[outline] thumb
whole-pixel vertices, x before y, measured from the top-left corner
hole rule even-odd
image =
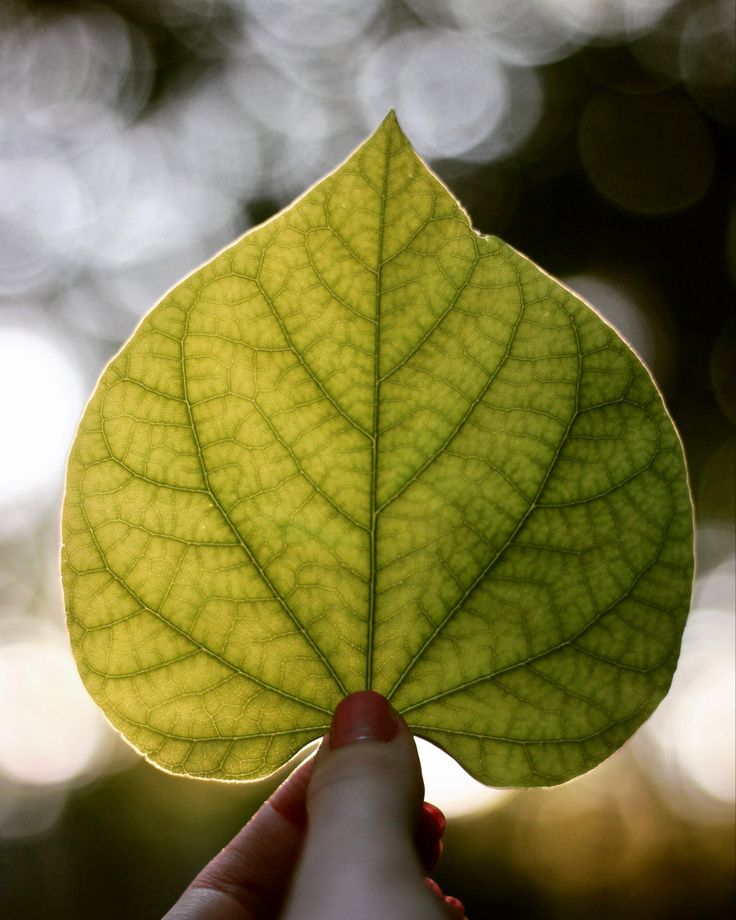
[[[383,696],[370,690],[349,695],[337,706],[329,732],[318,753],[307,793],[307,808],[311,830],[321,834],[329,829],[332,837],[346,835],[350,851],[358,850],[364,859],[373,859],[379,854],[372,852],[372,844],[379,842],[403,851],[405,844],[413,839],[424,791],[420,764],[414,740],[406,724]]]
[[[368,690],[349,695],[337,706],[329,732],[318,752],[307,792],[308,831],[304,847],[284,917],[371,920],[375,918],[447,918],[447,912],[423,882],[425,873],[414,842],[423,799],[423,784],[416,746],[407,725],[382,695]]]

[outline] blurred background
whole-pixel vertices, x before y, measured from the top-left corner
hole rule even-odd
[[[734,584],[736,184],[734,153],[736,7],[731,0],[121,0],[104,3],[3,2],[0,11],[0,915],[7,919],[159,918],[201,865],[222,846],[276,784],[225,786],[166,776],[141,760],[112,731],[82,690],[68,650],[58,572],[59,516],[64,462],[77,420],[102,368],[166,289],[247,228],[267,218],[345,157],[394,106],[410,140],[467,207],[476,228],[501,236],[590,300],[632,343],[653,372],[685,441],[696,507],[698,567],[694,603],[672,692],[652,718],[620,752],[590,774],[554,790],[487,791],[429,745],[422,745],[429,796],[449,815],[446,854],[437,876],[445,890],[464,899],[470,918],[731,918],[734,892]]]

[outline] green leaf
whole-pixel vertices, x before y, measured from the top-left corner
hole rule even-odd
[[[692,572],[691,504],[680,442],[649,375],[632,351],[592,309],[501,240],[476,234],[461,206],[415,154],[392,114],[346,162],[278,216],[250,232],[168,292],[106,369],[84,415],[69,463],[63,523],[63,574],[72,646],[85,685],[115,726],[149,758],[169,771],[240,780],[267,775],[324,732],[336,704],[348,692],[370,687],[388,695],[416,733],[447,750],[484,783],[503,785],[554,784],[588,769],[614,751],[652,711],[670,686],[689,603]]]

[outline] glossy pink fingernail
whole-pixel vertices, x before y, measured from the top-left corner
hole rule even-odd
[[[396,715],[386,698],[373,691],[359,691],[348,696],[339,703],[335,711],[330,728],[329,739],[330,748],[336,749],[358,741],[390,741],[398,732],[398,723]]]
[[[435,806],[425,801],[422,805],[417,827],[416,838],[417,850],[425,870],[430,873],[435,869],[442,855],[442,836],[446,827],[446,821],[442,812]]]
[[[444,897],[441,889],[437,882],[427,876],[424,880],[425,884],[438,898],[443,899]]]
[[[423,802],[422,809],[427,826],[431,828],[437,837],[442,837],[446,829],[446,819],[444,813],[434,805],[428,802]]]
[[[453,907],[458,910],[462,917],[465,917],[465,909],[463,903],[458,899],[452,896],[445,896],[444,900],[447,905]]]

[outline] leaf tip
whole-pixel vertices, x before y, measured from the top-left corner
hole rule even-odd
[[[378,129],[390,132],[396,131],[403,137],[405,137],[404,133],[400,125],[395,109],[391,107]]]

